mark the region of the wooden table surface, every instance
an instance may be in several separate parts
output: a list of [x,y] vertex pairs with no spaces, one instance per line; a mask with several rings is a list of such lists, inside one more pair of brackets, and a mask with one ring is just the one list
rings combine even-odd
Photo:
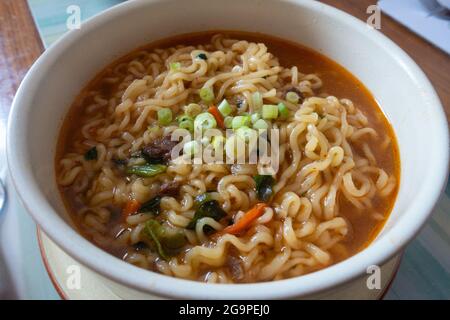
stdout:
[[[44,49],[29,11],[26,0],[0,0],[0,121],[5,124],[14,94],[27,71]],[[419,65],[425,72],[435,87],[445,108],[448,120],[450,120],[450,57],[444,52],[436,48],[389,17],[382,14],[380,31],[389,37],[407,52]],[[355,16],[365,22],[368,16],[366,10],[369,5],[376,4],[376,0],[322,0],[322,2],[332,5]]]

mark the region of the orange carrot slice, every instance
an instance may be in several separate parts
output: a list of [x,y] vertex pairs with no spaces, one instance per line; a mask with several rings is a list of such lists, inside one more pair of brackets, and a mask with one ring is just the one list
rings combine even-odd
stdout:
[[268,205],[265,203],[257,203],[253,208],[246,212],[242,218],[234,224],[227,227],[221,231],[221,234],[227,233],[236,235],[240,233],[249,227],[251,223],[263,214],[265,209]]
[[128,201],[122,211],[122,216],[124,221],[128,216],[129,216],[137,212],[139,209],[141,205],[137,200],[133,199]]
[[211,105],[208,110],[208,112],[212,114],[216,120],[217,123],[219,127],[223,129],[225,128],[224,123],[224,121],[222,115],[219,110],[215,105]]

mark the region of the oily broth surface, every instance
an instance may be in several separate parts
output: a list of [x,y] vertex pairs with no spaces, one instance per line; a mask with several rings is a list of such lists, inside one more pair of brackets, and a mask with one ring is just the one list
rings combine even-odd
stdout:
[[[300,71],[305,74],[314,73],[323,81],[323,86],[314,93],[318,95],[332,95],[339,99],[344,98],[350,99],[365,115],[368,119],[370,127],[390,138],[392,142],[387,150],[381,150],[375,141],[369,143],[378,165],[389,175],[396,177],[397,185],[390,195],[385,197],[375,196],[372,200],[373,210],[383,216],[383,220],[372,219],[358,210],[342,196],[338,196],[337,200],[340,210],[340,215],[348,221],[350,226],[348,234],[341,242],[346,248],[345,254],[338,250],[330,250],[335,263],[355,254],[370,244],[382,228],[392,208],[396,198],[399,179],[400,165],[398,148],[393,130],[374,98],[363,84],[349,72],[335,62],[320,54],[306,47],[280,39],[260,34],[253,34],[238,32],[220,32],[227,37],[257,42],[263,42],[268,47],[268,51],[277,56],[281,66],[297,66]],[[79,127],[87,120],[87,116],[83,114],[80,110],[93,103],[93,98],[86,95],[88,91],[97,90],[107,97],[117,90],[116,85],[107,84],[101,81],[118,64],[130,60],[138,54],[140,48],[111,64],[96,76],[77,97],[65,120],[60,134],[55,162],[57,166],[64,154],[73,151],[73,141],[83,138]],[[195,45],[209,42],[213,34],[218,32],[207,32],[195,34],[183,35],[153,43],[142,48],[149,50],[156,48],[165,48],[175,45]],[[70,187],[60,187],[61,193],[67,208],[83,235],[92,241],[92,238],[84,229],[79,217],[74,212],[83,207],[83,203],[76,200]],[[97,243],[100,247],[121,258],[129,252],[130,246],[120,247]],[[107,226],[113,228],[119,221],[121,208],[111,204],[111,218]],[[212,272],[216,269],[202,265],[200,273]],[[359,145],[352,145],[356,154],[363,153]],[[271,260],[276,253],[266,253],[264,259]],[[238,252],[231,250],[230,255],[239,256]],[[311,267],[307,272],[316,270],[322,267]],[[249,278],[242,282],[252,282],[258,280]]]

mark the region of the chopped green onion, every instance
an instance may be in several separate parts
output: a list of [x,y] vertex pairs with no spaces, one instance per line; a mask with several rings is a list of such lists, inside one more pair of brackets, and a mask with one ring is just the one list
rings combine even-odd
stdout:
[[225,117],[229,115],[232,111],[232,109],[230,105],[229,104],[225,98],[219,105],[218,108],[221,114]]
[[174,62],[170,63],[170,70],[173,71],[178,71],[181,67],[181,63],[179,62]]
[[182,116],[178,116],[177,119],[178,123],[180,123],[187,120],[193,120],[193,118],[187,115],[180,115]]
[[233,118],[234,117],[228,116],[224,118],[224,123],[225,127],[229,129],[230,128],[232,128],[232,124]]
[[151,125],[153,126],[148,126],[147,130],[148,130],[149,133],[154,134],[158,134],[161,128],[157,125]]
[[246,142],[249,142],[252,138],[252,136],[255,140],[253,141],[256,141],[257,135],[256,131],[246,126],[245,126],[238,128],[236,131],[236,135],[240,138]]
[[213,101],[215,97],[214,94],[213,90],[210,88],[205,87],[200,89],[199,94],[200,97],[203,101],[208,103]]
[[252,123],[251,122],[250,116],[237,116],[232,119],[232,127],[233,129],[237,129],[244,126],[248,126]]
[[98,155],[96,147],[95,146],[93,147],[87,151],[84,155],[85,160],[96,160]]
[[269,127],[268,122],[262,119],[260,119],[258,120],[253,124],[253,128],[256,129],[262,129],[262,130],[270,128]]
[[290,91],[286,93],[286,100],[291,103],[295,104],[299,102],[299,96],[296,92]]
[[254,113],[252,114],[251,115],[251,120],[252,124],[256,123],[261,117],[259,113]]
[[194,121],[191,119],[186,119],[180,122],[179,123],[179,128],[189,130],[187,131],[193,132],[194,130]]
[[190,141],[184,144],[183,149],[183,153],[189,156],[193,156],[194,155],[198,152],[200,148],[200,144],[197,141],[193,140],[194,141]]
[[216,120],[213,115],[208,112],[207,112],[199,114],[195,119],[194,122],[194,129],[197,130],[201,130],[214,128],[218,125],[217,124]]
[[207,60],[207,57],[205,53],[201,53],[197,55],[197,58],[204,60]]
[[185,106],[185,112],[188,116],[193,117],[197,116],[202,110],[201,106],[195,103],[190,103],[189,105]]
[[261,93],[257,91],[258,92],[254,92],[252,96],[252,100],[254,108],[257,109],[261,108],[261,107],[263,104],[263,100],[262,95]]
[[245,152],[246,153],[245,149],[240,146],[245,146],[245,142],[241,137],[236,134],[227,138],[225,144],[225,152],[227,157],[229,158],[236,159],[240,159],[245,156]]
[[278,109],[280,117],[284,119],[287,119],[289,116],[289,110],[284,103],[280,102],[278,105]]
[[158,122],[162,125],[169,125],[172,120],[172,113],[171,109],[167,108],[163,108],[159,110],[158,110],[157,114],[158,118]]
[[203,146],[206,146],[210,144],[210,138],[206,136],[204,136],[200,141]]
[[276,119],[278,116],[278,107],[275,105],[263,105],[262,112],[262,117],[265,119]]
[[225,142],[225,138],[223,136],[217,135],[219,136],[214,136],[212,139],[212,145],[216,153],[217,152],[223,151],[223,150]]
[[167,166],[159,164],[145,164],[147,165],[132,166],[127,168],[126,171],[127,174],[134,174],[141,177],[151,177],[161,173],[165,172],[167,168]]

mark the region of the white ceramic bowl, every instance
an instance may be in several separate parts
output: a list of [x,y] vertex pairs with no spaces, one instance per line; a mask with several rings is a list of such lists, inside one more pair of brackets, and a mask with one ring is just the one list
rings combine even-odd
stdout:
[[[7,150],[9,167],[15,185],[27,209],[42,229],[67,253],[104,277],[153,296],[183,298],[244,298],[253,299],[310,297],[314,294],[331,291],[365,272],[368,266],[382,263],[401,250],[404,245],[413,238],[428,217],[442,190],[447,176],[449,147],[447,122],[438,97],[424,74],[406,54],[388,39],[359,20],[333,8],[314,1],[229,0],[225,1],[193,0],[145,0],[126,2],[107,11],[86,22],[81,28],[70,32],[41,56],[31,69],[17,92],[9,120]],[[376,97],[394,128],[400,148],[401,166],[401,182],[398,197],[392,213],[382,232],[371,245],[360,253],[331,267],[297,278],[256,284],[216,285],[177,279],[144,270],[121,261],[91,244],[76,232],[64,208],[55,182],[54,155],[58,133],[64,117],[76,95],[95,74],[114,59],[145,43],[177,34],[212,29],[225,29],[262,32],[298,42],[323,53],[341,64],[359,78]]]

